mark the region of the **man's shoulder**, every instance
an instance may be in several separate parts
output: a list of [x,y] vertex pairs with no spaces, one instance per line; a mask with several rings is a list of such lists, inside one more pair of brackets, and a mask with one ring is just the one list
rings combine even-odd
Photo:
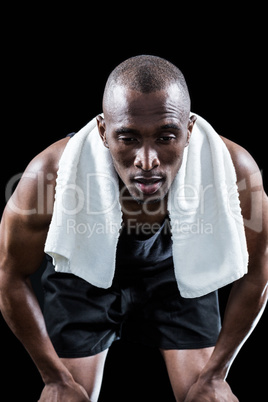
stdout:
[[26,168],[15,190],[8,200],[4,215],[17,223],[19,222],[25,226],[36,227],[44,226],[48,227],[51,219],[53,209],[55,188],[59,161],[69,139],[65,138],[52,144],[32,159]]
[[227,148],[229,152],[234,165],[237,177],[237,181],[239,182],[244,179],[260,171],[256,162],[250,153],[244,148],[240,145],[224,137],[220,136]]
[[70,138],[71,137],[66,137],[52,144],[45,149],[34,157],[27,167],[25,171],[31,171],[35,172],[37,171],[45,173],[52,176],[56,175],[59,166],[59,162],[63,152]]

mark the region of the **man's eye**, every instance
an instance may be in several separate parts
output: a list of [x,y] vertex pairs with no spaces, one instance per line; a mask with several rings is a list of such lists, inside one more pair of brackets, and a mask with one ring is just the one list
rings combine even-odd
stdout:
[[138,139],[131,137],[119,137],[120,140],[126,143],[130,143],[138,141],[136,140]]
[[173,136],[161,136],[163,137],[159,137],[159,141],[162,142],[168,142],[176,138]]

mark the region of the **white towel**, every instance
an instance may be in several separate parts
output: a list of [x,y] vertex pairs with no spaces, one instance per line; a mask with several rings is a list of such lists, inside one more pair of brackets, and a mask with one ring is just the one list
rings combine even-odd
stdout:
[[[182,165],[171,186],[168,196],[168,209],[172,231],[174,270],[180,292],[183,297],[194,298],[211,292],[240,278],[247,272],[248,256],[243,222],[236,183],[236,173],[229,152],[221,139],[208,122],[195,114],[197,118],[189,144],[185,151]],[[116,251],[122,220],[122,215],[119,199],[119,181],[108,149],[104,147],[99,135],[95,118],[69,140],[60,160],[59,166],[53,215],[45,246],[45,252],[52,256],[56,271],[76,274],[96,287],[109,288],[112,284],[116,263]]]

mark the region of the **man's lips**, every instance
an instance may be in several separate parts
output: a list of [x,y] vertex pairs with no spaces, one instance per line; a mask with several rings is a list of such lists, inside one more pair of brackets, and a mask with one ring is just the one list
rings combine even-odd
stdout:
[[154,176],[155,177],[136,177],[132,180],[136,188],[141,192],[146,195],[151,195],[158,191],[159,189],[162,185],[164,181],[163,177],[158,177]]

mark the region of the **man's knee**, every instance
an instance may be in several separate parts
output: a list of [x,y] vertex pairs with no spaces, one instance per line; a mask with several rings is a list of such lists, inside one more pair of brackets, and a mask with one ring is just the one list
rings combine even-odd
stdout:
[[101,387],[102,381],[105,362],[108,350],[108,349],[94,356],[88,356],[90,357],[67,359],[65,358],[61,359],[72,375],[76,382],[83,386],[87,393],[89,397],[91,402],[97,402]]
[[206,364],[212,354],[214,347],[201,349],[183,350],[161,350],[161,352],[165,361],[169,377],[174,394],[177,402],[184,402],[185,399],[191,387],[197,380],[200,373]]

